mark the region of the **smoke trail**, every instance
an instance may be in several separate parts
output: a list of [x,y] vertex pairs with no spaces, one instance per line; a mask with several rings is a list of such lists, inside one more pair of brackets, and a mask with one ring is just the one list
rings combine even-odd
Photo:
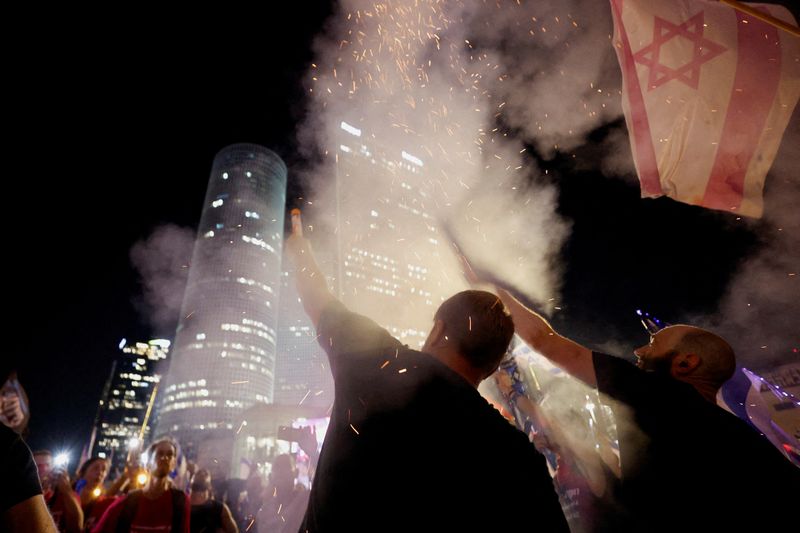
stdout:
[[134,303],[144,317],[158,333],[169,336],[173,335],[179,316],[188,274],[188,266],[194,242],[194,232],[187,228],[167,224],[156,228],[148,237],[135,243],[130,252],[131,261],[139,274],[142,291],[141,298]]
[[736,350],[738,364],[757,369],[800,360],[800,337],[800,297],[800,219],[797,215],[796,199],[800,197],[800,181],[796,175],[800,164],[800,122],[795,112],[767,182],[765,194],[765,209],[763,221],[747,221],[758,233],[762,240],[762,247],[757,253],[743,261],[730,283],[726,293],[720,304],[719,313],[705,323],[725,337]]
[[471,14],[470,28],[477,36],[477,44],[489,51],[499,66],[499,75],[490,78],[495,98],[506,103],[502,120],[527,142],[533,144],[541,155],[549,157],[557,151],[566,152],[584,143],[589,132],[621,116],[620,77],[611,42],[613,28],[608,3],[589,0],[572,0],[559,2],[529,2],[512,9],[505,3],[480,4]]
[[[556,214],[557,195],[550,176],[543,180],[528,144],[532,144],[542,157],[551,157],[555,150],[569,150],[583,143],[588,132],[619,117],[619,76],[610,42],[611,24],[608,7],[604,2],[574,1],[548,5],[542,3],[401,1],[380,3],[354,0],[343,2],[316,45],[316,56],[308,87],[311,103],[307,121],[299,131],[300,144],[313,153],[327,152],[326,162],[308,173],[309,188],[318,204],[333,204],[330,178],[335,148],[332,142],[344,117],[386,145],[415,146],[425,158],[426,172],[414,186],[428,190],[436,217],[451,224],[459,238],[464,238],[477,262],[520,288],[528,297],[540,302],[557,298],[560,278],[558,252],[569,233],[569,224]],[[447,265],[449,278],[459,279],[454,263]],[[347,219],[345,227],[357,227],[361,221]],[[480,242],[492,242],[491,252]]]

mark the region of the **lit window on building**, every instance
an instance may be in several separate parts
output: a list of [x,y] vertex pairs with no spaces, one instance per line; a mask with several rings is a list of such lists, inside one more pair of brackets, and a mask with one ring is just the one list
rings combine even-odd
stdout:
[[214,200],[211,205],[215,208],[222,206],[224,202],[222,199],[216,199],[218,200]]
[[359,137],[361,136],[361,130],[343,121],[342,121],[340,126],[342,130],[346,131],[352,135]]
[[207,231],[204,235],[205,238],[210,238],[215,236],[215,234],[213,230]]
[[276,253],[274,248],[270,245],[264,241],[260,239],[251,237],[246,235],[242,235],[242,240],[247,243],[253,244],[263,249],[271,252]]

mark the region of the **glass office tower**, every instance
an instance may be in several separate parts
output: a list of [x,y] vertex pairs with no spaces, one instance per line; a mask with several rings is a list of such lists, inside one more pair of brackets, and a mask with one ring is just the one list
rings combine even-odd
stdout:
[[207,451],[219,465],[229,461],[228,445],[232,446],[234,420],[246,409],[259,402],[272,403],[275,377],[278,299],[280,285],[287,168],[279,157],[267,148],[250,144],[236,144],[222,149],[214,160],[195,245],[169,372],[164,383],[157,433],[175,436],[188,453],[203,464],[203,443],[214,441]]

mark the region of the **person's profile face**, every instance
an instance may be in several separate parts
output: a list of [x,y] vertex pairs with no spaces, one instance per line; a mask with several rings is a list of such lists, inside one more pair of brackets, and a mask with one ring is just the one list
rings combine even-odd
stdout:
[[640,369],[650,372],[665,374],[669,374],[671,366],[672,360],[675,354],[674,349],[675,341],[680,338],[681,332],[673,328],[666,328],[652,335],[648,344],[633,351],[637,359],[637,365]]

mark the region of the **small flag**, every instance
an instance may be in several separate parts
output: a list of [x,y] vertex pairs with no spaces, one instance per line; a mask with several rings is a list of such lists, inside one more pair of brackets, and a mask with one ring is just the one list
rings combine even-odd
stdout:
[[[610,0],[614,22],[614,44],[623,77],[623,107],[643,197],[668,196],[678,201],[759,218],[763,210],[762,192],[766,175],[775,157],[783,134],[800,94],[800,39],[752,16],[715,1],[691,0]],[[785,7],[767,4],[750,4],[755,8],[794,25],[794,19]]]

